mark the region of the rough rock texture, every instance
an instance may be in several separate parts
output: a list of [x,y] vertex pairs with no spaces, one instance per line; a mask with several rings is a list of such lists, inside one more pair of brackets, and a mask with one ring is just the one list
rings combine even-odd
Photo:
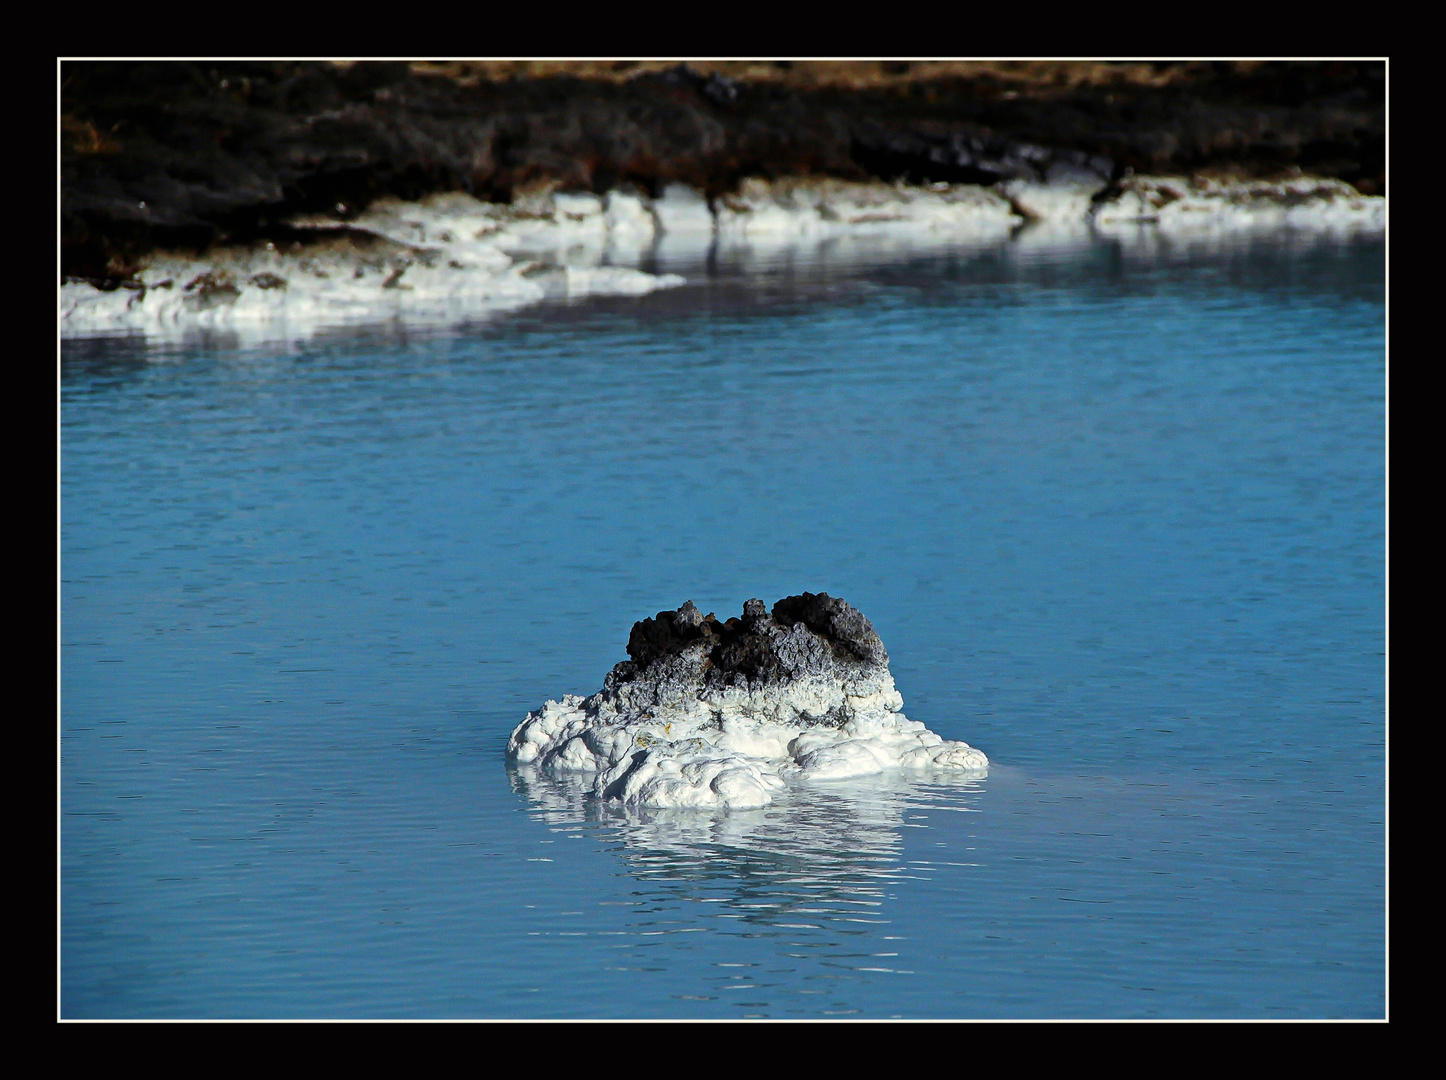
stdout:
[[[759,685],[795,678],[806,673],[830,674],[843,680],[861,666],[887,665],[888,654],[868,619],[845,601],[822,594],[807,593],[779,600],[771,615],[760,599],[747,600],[742,617],[721,622],[711,613],[704,617],[690,600],[676,611],[665,611],[634,624],[627,647],[631,662],[623,662],[613,673],[614,684],[646,678],[655,663],[680,656],[697,663],[696,677],[706,689]],[[789,633],[801,623],[811,634]],[[828,652],[818,647],[819,638]]]
[[949,742],[904,716],[884,645],[867,618],[844,600],[805,592],[778,601],[770,612],[760,599],[746,601],[742,616],[720,621],[713,614],[703,615],[692,602],[634,624],[628,643],[629,659],[614,666],[599,692],[585,699],[571,694],[528,715],[509,739],[508,755],[520,764],[550,771],[595,771],[594,794],[646,806],[760,806],[789,777],[832,779],[875,773],[891,767],[983,770],[988,758],[963,742]]
[[284,223],[292,214],[322,211],[353,215],[385,193],[412,200],[437,191],[462,191],[508,203],[539,183],[601,194],[629,183],[654,196],[667,181],[685,182],[717,199],[747,177],[818,176],[924,182],[1090,184],[1136,172],[1189,175],[1214,170],[1244,177],[1271,177],[1291,168],[1349,182],[1366,194],[1384,194],[1385,66],[1377,62],[1178,64],[809,65],[724,67],[624,64],[610,76],[596,65],[550,66],[542,77],[507,77],[480,65],[283,62],[67,62],[61,65],[62,274],[115,283],[129,278],[137,257],[158,247],[203,248],[218,241],[297,240]]

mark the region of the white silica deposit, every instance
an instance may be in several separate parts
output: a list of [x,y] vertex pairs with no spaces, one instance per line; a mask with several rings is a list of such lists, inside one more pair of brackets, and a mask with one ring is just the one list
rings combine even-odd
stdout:
[[946,740],[902,714],[903,702],[889,671],[887,653],[869,621],[844,600],[806,593],[780,600],[770,613],[759,599],[746,602],[742,617],[721,622],[689,603],[634,625],[628,644],[630,659],[615,666],[598,692],[586,698],[569,694],[528,715],[510,736],[506,752],[517,764],[552,774],[591,773],[594,795],[635,807],[761,807],[789,780],[834,780],[880,773],[889,769],[944,769],[982,775],[988,764],[985,754],[965,743]]
[[201,255],[162,251],[150,255],[127,283],[106,291],[84,281],[66,282],[61,293],[61,333],[69,335],[139,331],[161,335],[195,328],[222,329],[263,337],[300,335],[322,327],[393,321],[458,322],[516,309],[548,298],[643,294],[684,283],[680,275],[651,273],[613,261],[653,242],[657,226],[651,210],[640,197],[623,193],[570,195],[543,190],[506,205],[485,203],[462,193],[435,195],[414,203],[382,198],[353,220],[316,216],[297,217],[287,224],[315,242],[221,247]]
[[1386,198],[1364,195],[1343,181],[1305,176],[1273,181],[1221,181],[1204,178],[1130,176],[1103,195],[1093,206],[1090,223],[1103,230],[1122,225],[1150,224],[1163,232],[1219,231],[1245,229],[1284,229],[1328,233],[1377,233],[1386,228]]
[[994,187],[939,183],[922,186],[813,177],[744,180],[736,192],[711,200],[683,185],[666,185],[654,199],[637,192],[567,192],[545,185],[521,192],[507,205],[483,202],[463,193],[438,194],[413,203],[385,197],[351,220],[317,214],[292,218],[287,225],[313,241],[221,246],[204,254],[155,251],[115,289],[73,279],[61,287],[60,319],[63,336],[136,332],[165,336],[194,329],[223,330],[257,338],[302,337],[320,328],[392,321],[462,324],[552,298],[641,295],[685,283],[685,277],[641,268],[699,266],[711,248],[727,256],[828,251],[831,258],[866,258],[887,250],[903,255],[950,246],[1057,240],[1143,229],[1178,236],[1280,228],[1330,235],[1381,232],[1385,227],[1385,198],[1363,195],[1342,181],[1304,177],[1275,181],[1222,182],[1208,179],[1130,176],[1110,186],[1097,177],[1064,176],[1044,182],[1007,181]]
[[716,230],[720,240],[726,243],[751,243],[793,239],[817,239],[865,234],[912,235],[924,239],[946,237],[957,241],[1005,238],[1025,219],[1016,214],[1009,201],[991,189],[974,185],[935,184],[923,187],[877,182],[854,182],[823,178],[786,178],[770,181],[755,178],[744,180],[737,192],[715,201]]
[[1087,229],[1090,216],[1094,208],[1093,200],[1106,186],[1104,182],[1078,180],[1048,183],[1011,179],[999,184],[999,192],[1009,199],[1015,210],[1029,220],[1054,225],[1069,225]]

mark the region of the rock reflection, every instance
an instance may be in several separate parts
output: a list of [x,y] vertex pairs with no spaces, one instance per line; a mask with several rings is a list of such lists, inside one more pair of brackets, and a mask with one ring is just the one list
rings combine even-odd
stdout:
[[718,813],[687,809],[628,808],[593,797],[587,777],[547,775],[525,765],[510,769],[514,791],[535,805],[540,818],[556,829],[595,829],[601,840],[613,840],[628,873],[643,884],[661,886],[676,899],[721,904],[729,917],[751,924],[793,930],[848,929],[838,924],[877,924],[886,922],[884,907],[894,883],[915,876],[906,858],[903,828],[920,826],[907,820],[913,810],[977,812],[986,781],[940,773],[922,778],[899,772],[835,783],[791,784],[769,808]]

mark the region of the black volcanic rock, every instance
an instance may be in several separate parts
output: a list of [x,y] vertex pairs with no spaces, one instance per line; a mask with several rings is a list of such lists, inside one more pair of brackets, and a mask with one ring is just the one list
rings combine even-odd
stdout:
[[888,668],[888,653],[869,620],[853,606],[826,593],[805,593],[780,599],[770,613],[760,599],[747,600],[742,617],[719,621],[714,614],[702,615],[692,601],[634,624],[627,645],[630,660],[616,666],[609,677],[609,686],[640,680],[681,681],[712,689],[743,684],[757,688],[803,676],[830,673],[846,677]]
[[836,647],[847,651],[866,664],[888,664],[887,652],[869,620],[859,611],[840,598],[832,598],[826,593],[816,594],[804,593],[798,596],[783,598],[773,608],[773,619],[785,627],[800,622],[827,639]]
[[297,239],[282,223],[294,213],[325,211],[347,217],[385,193],[413,200],[431,192],[458,190],[498,202],[539,180],[599,193],[630,183],[654,195],[664,182],[686,182],[716,198],[747,177],[821,176],[992,184],[1004,178],[1117,177],[1124,171],[1191,173],[1215,168],[1257,177],[1292,168],[1348,181],[1370,195],[1385,193],[1385,66],[1377,62],[1281,62],[1257,65],[1196,65],[1165,84],[1003,83],[988,73],[885,85],[805,85],[742,81],[681,67],[613,81],[558,76],[494,81],[446,77],[405,64],[256,61],[194,62],[67,61],[61,64],[61,273],[115,284],[133,272],[135,260],[156,247],[202,248],[214,243]]

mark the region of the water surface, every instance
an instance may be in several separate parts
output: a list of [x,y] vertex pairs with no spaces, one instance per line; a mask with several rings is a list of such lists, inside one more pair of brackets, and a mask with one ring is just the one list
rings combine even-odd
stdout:
[[[484,326],[323,334],[305,343],[67,341],[62,358],[61,1012],[65,1016],[891,1017],[1378,1017],[1384,1014],[1384,262],[1381,244],[1285,238],[1187,246],[1106,241],[1033,250],[1026,244],[851,264],[794,258],[715,265],[686,287],[642,298],[552,305]],[[794,789],[774,808],[719,816],[624,814],[505,766],[506,734],[545,698],[596,690],[635,620],[690,599],[722,616],[805,589],[845,596],[875,622],[911,718],[987,751],[995,765],[984,781],[871,781]]]

